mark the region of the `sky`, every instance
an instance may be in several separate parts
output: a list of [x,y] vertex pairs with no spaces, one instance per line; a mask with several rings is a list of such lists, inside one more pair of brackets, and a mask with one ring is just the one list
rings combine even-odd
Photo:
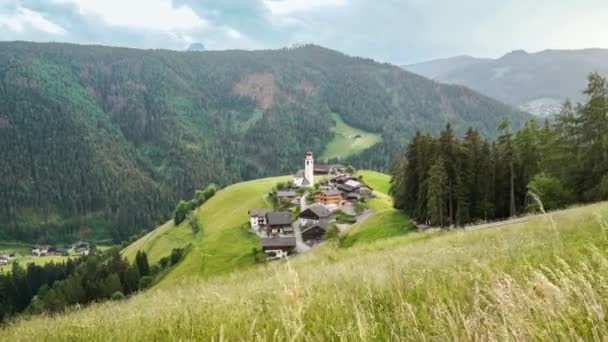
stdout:
[[185,50],[191,43],[200,42],[210,50],[239,49],[272,49],[300,44],[313,43],[354,55],[397,64],[408,64],[433,59],[466,54],[481,57],[498,57],[513,50],[523,49],[532,52],[548,49],[573,49],[597,47],[608,48],[608,1],[603,0],[366,0],[0,0],[0,40],[50,41],[146,48]]

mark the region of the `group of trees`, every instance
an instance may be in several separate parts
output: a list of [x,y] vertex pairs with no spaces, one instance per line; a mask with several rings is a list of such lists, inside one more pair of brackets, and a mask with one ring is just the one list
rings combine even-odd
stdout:
[[76,260],[69,260],[64,263],[49,263],[41,266],[31,263],[25,269],[17,263],[13,264],[10,272],[4,274],[0,274],[0,322],[7,318],[23,311],[28,307],[34,297],[42,287],[51,287],[56,282],[66,279],[81,263],[81,259]]
[[[195,197],[189,201],[181,200],[177,205],[174,212],[173,217],[175,226],[179,225],[182,222],[187,218],[192,211],[203,204],[212,197],[214,196],[217,190],[215,184],[210,184],[203,190],[197,190],[195,193]],[[193,230],[195,229],[193,225]]]
[[497,139],[493,141],[485,140],[478,131],[472,128],[467,131],[463,139],[458,138],[449,123],[437,138],[418,132],[407,147],[404,155],[393,165],[391,189],[395,207],[403,210],[416,220],[439,226],[461,225],[476,221],[485,221],[509,217],[542,205],[547,209],[556,209],[575,202],[588,202],[608,199],[608,100],[608,87],[604,78],[597,74],[590,74],[587,90],[588,102],[579,105],[565,104],[562,111],[553,122],[547,121],[541,126],[534,119],[528,122],[517,133],[512,133],[507,120],[500,125]]
[[[141,289],[145,289],[154,282],[154,277],[161,269],[157,266],[149,266],[147,255],[143,252],[138,252],[134,263],[130,263],[120,255],[119,249],[114,248],[101,254],[81,258],[75,261],[69,260],[64,263],[50,263],[40,266],[31,263],[24,269],[18,263],[14,263],[10,272],[0,276],[0,321],[25,311],[33,314],[60,311],[71,305],[78,304],[85,304],[95,301],[110,299],[120,299]],[[171,260],[176,257],[171,256]]]

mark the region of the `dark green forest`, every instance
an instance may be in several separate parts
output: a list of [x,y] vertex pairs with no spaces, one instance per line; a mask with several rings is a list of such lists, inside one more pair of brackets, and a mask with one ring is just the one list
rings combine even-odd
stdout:
[[347,124],[382,135],[384,142],[347,161],[360,168],[387,170],[392,160],[417,130],[436,134],[450,121],[455,134],[463,134],[470,125],[485,137],[495,137],[501,118],[508,116],[513,127],[520,127],[529,116],[462,87],[441,85],[390,65],[353,57],[312,45],[291,49],[260,51],[183,52],[56,44],[0,43],[0,225],[0,236],[4,239],[38,242],[56,242],[79,239],[122,241],[169,218],[178,200],[189,198],[206,184],[215,183],[220,187],[242,180],[293,172],[300,166],[302,153],[308,149],[320,152],[332,138],[330,113],[338,112]]
[[507,120],[498,125],[498,137],[494,140],[485,139],[474,127],[468,130],[463,139],[459,139],[449,124],[437,137],[417,132],[402,156],[394,165],[392,171],[391,193],[394,199],[395,207],[403,210],[417,221],[444,227],[482,221],[488,221],[511,217],[530,211],[559,209],[571,204],[608,200],[608,85],[606,79],[597,74],[591,74],[588,79],[588,86],[584,93],[587,97],[586,103],[574,105],[566,103],[554,122],[538,125],[536,121],[529,121],[519,130],[515,132]]

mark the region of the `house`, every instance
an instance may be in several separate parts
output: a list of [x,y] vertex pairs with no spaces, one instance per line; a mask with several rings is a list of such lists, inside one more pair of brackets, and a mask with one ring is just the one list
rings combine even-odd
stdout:
[[10,259],[8,255],[4,255],[0,256],[0,266],[8,265]]
[[349,200],[350,201],[356,201],[361,199],[361,195],[359,193],[355,192],[349,192],[344,195],[345,199]]
[[56,248],[53,253],[54,255],[59,256],[69,256],[69,254],[67,250],[60,248]]
[[305,158],[305,170],[299,170],[294,177],[293,182],[295,187],[312,187],[314,184],[314,159],[312,151],[307,151]]
[[276,236],[274,237],[262,238],[262,250],[267,253],[270,258],[275,259],[282,258],[287,256],[293,252],[296,246],[296,240],[295,236],[282,237]]
[[270,212],[266,214],[267,230],[267,234],[270,236],[281,234],[291,234],[294,232],[292,224],[291,216],[291,212],[287,211],[282,212]]
[[341,201],[342,197],[342,192],[337,189],[333,188],[331,189],[326,189],[318,192],[314,195],[316,203],[317,202],[322,203],[326,205],[329,204],[337,204]]
[[321,220],[325,220],[327,221],[331,220],[332,213],[323,205],[317,204],[310,206],[299,214],[298,216],[300,220],[301,225],[315,224]]
[[327,230],[329,223],[327,220],[321,220],[309,225],[302,228],[302,238],[308,245],[313,244],[320,241]]
[[250,222],[250,226],[252,230],[257,231],[262,227],[266,226],[266,214],[270,211],[267,209],[250,209],[249,212]]
[[297,193],[295,191],[291,190],[279,190],[276,195],[278,200],[282,203],[290,203],[296,201],[297,201],[298,197]]
[[373,189],[365,185],[358,189],[358,192],[361,197],[368,199],[372,197],[373,197]]
[[92,254],[90,244],[81,240],[73,245],[73,249],[74,249],[76,253],[82,256],[87,256],[91,254]]
[[313,170],[315,175],[332,175],[343,174],[347,172],[348,168],[345,166],[340,164],[326,165],[320,164],[316,164],[318,165],[315,165]]
[[32,246],[31,254],[39,257],[42,256],[46,256],[49,252],[49,248],[50,250],[51,246],[45,245],[37,245],[33,247]]

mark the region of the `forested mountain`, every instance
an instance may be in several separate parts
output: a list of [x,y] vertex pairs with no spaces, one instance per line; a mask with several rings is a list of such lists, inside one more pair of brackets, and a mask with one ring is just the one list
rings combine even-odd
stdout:
[[512,105],[517,106],[526,111],[541,115],[555,114],[565,100],[582,101],[584,97],[580,90],[584,88],[587,74],[594,71],[604,75],[608,74],[608,49],[586,49],[582,50],[548,50],[536,53],[528,53],[524,51],[515,51],[497,59],[487,59],[455,57],[406,66],[404,68],[412,72],[446,83],[463,85],[491,97]]
[[194,191],[212,182],[222,186],[240,180],[291,172],[300,166],[302,152],[309,148],[320,152],[332,138],[332,112],[338,113],[348,125],[382,135],[383,142],[347,161],[359,167],[386,169],[392,158],[417,129],[436,134],[449,121],[457,134],[463,134],[470,125],[487,137],[494,137],[499,122],[506,115],[518,128],[529,116],[463,87],[439,84],[390,65],[353,57],[316,46],[269,51],[179,52],[73,45],[72,44],[0,43],[0,204],[0,235],[4,239],[35,241],[56,241],[75,236],[122,240],[168,216],[180,198],[192,198]]

